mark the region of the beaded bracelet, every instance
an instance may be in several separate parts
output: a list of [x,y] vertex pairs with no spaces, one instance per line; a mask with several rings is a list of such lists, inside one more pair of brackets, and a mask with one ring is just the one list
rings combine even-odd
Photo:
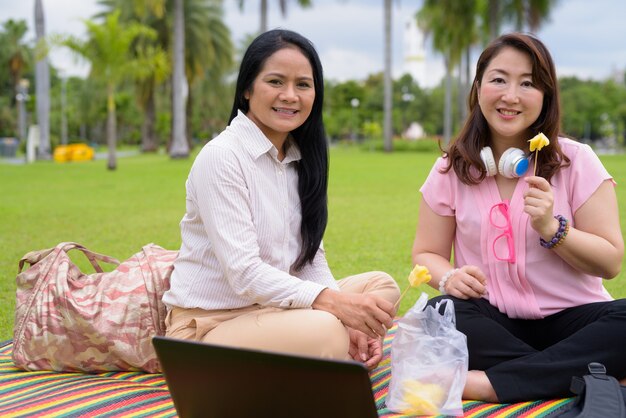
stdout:
[[443,275],[439,283],[439,290],[442,295],[446,295],[447,293],[445,290],[445,286],[446,282],[459,270],[456,268],[450,270]]
[[548,249],[552,249],[562,244],[568,233],[570,225],[567,219],[561,215],[557,215],[553,217],[559,221],[559,225],[558,229],[555,234],[549,242],[540,237],[540,242],[541,246]]

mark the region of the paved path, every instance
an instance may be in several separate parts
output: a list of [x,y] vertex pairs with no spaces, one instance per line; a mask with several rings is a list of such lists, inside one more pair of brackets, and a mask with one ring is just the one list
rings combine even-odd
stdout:
[[[25,155],[21,157],[0,157],[0,163],[8,164],[13,165],[21,165],[26,163]],[[118,158],[120,158],[138,155],[140,152],[137,150],[127,150],[123,151],[118,151],[116,154]],[[107,152],[100,152],[95,154],[95,160],[106,160],[108,156]]]

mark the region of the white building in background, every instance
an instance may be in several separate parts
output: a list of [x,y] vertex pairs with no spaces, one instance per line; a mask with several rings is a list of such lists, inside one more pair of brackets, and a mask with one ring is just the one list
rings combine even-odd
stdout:
[[416,82],[423,88],[426,83],[426,69],[424,41],[424,36],[422,32],[418,27],[415,17],[411,16],[405,23],[404,33],[403,52],[404,56],[402,73],[411,75]]
[[625,84],[626,82],[626,69],[621,69],[614,64],[613,63],[612,69],[610,75],[610,79],[614,81],[615,83],[620,84]]
[[[415,17],[411,16],[406,20],[404,28],[403,51],[403,59],[402,74],[410,74],[416,83],[423,88],[428,84],[426,77],[426,63],[425,42],[424,35],[418,27]],[[414,120],[409,123],[409,127],[403,132],[403,136],[409,140],[417,140],[423,138],[425,134],[422,125]],[[405,91],[401,99],[406,102],[414,101],[413,95]]]

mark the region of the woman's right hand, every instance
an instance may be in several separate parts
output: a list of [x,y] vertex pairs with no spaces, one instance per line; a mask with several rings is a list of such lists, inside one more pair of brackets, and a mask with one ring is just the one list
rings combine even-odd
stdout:
[[445,283],[445,292],[450,295],[461,299],[480,298],[486,294],[486,277],[479,267],[471,265],[465,265],[456,271]]
[[374,295],[343,292],[326,288],[318,296],[312,304],[312,308],[326,311],[331,313],[339,319],[347,326],[353,328],[362,332],[373,338],[379,338],[384,337],[387,331],[392,325],[395,309],[393,304],[382,298]]

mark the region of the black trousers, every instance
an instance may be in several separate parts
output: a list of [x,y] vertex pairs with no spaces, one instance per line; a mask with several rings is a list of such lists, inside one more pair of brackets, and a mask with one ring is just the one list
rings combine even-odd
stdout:
[[511,319],[483,299],[462,300],[451,296],[440,296],[430,300],[429,304],[433,305],[444,297],[454,301],[457,329],[467,336],[469,359],[469,369],[485,371],[500,401],[504,403],[573,396],[569,389],[572,376],[582,376],[588,373],[587,365],[591,362],[598,362],[606,365],[607,373],[619,379],[626,378],[626,299],[588,304],[566,309],[556,314],[538,320]]

